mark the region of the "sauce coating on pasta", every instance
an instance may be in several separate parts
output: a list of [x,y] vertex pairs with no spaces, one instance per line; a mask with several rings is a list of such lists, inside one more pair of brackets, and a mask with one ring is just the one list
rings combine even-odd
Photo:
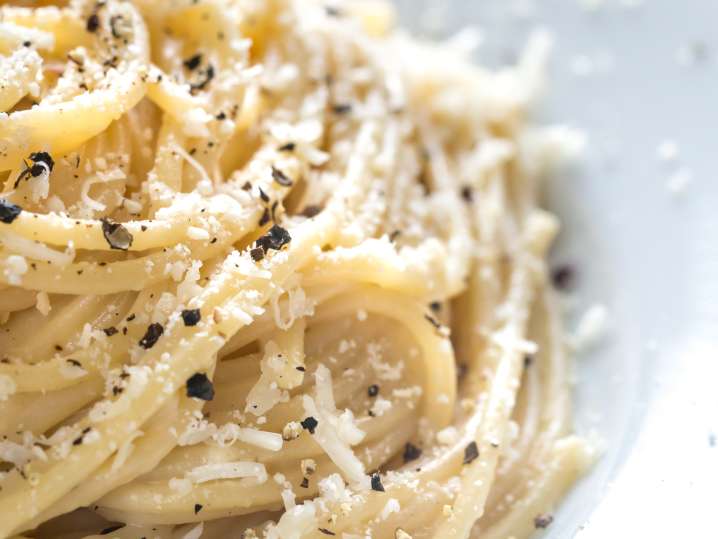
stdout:
[[548,39],[537,35],[518,65],[495,73],[473,65],[449,44],[423,44],[394,29],[392,8],[381,1],[326,4],[309,0],[73,0],[61,6],[0,5],[0,537],[242,538],[519,538],[551,525],[553,507],[592,460],[591,447],[571,433],[568,361],[546,254],[558,230],[557,218],[539,207],[542,177],[578,144],[578,136],[564,128],[536,127],[528,122],[527,111],[541,84]]

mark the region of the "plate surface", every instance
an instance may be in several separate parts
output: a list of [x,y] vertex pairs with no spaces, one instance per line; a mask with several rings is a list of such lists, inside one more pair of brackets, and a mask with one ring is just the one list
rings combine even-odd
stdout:
[[550,70],[550,87],[537,118],[542,122],[565,123],[587,130],[590,145],[583,161],[571,171],[550,181],[547,205],[560,215],[565,227],[554,260],[574,264],[579,276],[576,313],[568,319],[575,326],[577,315],[596,302],[609,307],[610,329],[602,343],[577,357],[576,429],[584,433],[597,432],[605,443],[604,457],[563,503],[545,537],[592,539],[643,537],[718,537],[718,519],[713,515],[718,497],[718,198],[718,35],[715,31],[718,3],[706,0],[455,0],[398,0],[403,22],[419,33],[444,36],[468,24],[477,25],[485,39],[476,56],[483,64],[496,65],[516,56],[534,27],[551,29],[557,42]]

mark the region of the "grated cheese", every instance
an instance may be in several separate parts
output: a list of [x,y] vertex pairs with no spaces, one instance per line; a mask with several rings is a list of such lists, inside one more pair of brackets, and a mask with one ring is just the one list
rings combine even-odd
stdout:
[[72,263],[75,254],[73,249],[70,247],[64,252],[57,251],[40,242],[27,239],[16,234],[6,231],[0,231],[0,243],[13,252],[31,259],[47,262],[58,265],[60,267],[64,267]]
[[264,356],[260,363],[261,373],[260,377],[248,394],[246,399],[245,412],[250,412],[256,416],[262,416],[283,400],[288,400],[288,393],[280,388],[277,383],[278,375],[277,371],[275,370],[276,364],[273,360],[279,352],[279,348],[273,341],[269,341],[265,347],[265,351]]
[[266,534],[267,539],[299,539],[313,531],[317,528],[317,520],[315,504],[311,501],[306,501],[301,505],[297,505],[283,514],[275,526],[270,528]]
[[21,468],[33,460],[34,454],[30,444],[26,443],[20,444],[7,440],[2,440],[0,443],[0,461],[11,463],[17,468]]
[[360,484],[365,482],[367,477],[362,462],[356,457],[348,443],[340,439],[337,430],[331,425],[327,419],[328,414],[321,413],[313,398],[307,395],[303,395],[303,406],[308,416],[315,417],[318,421],[313,438],[330,458],[339,468],[345,477],[351,481]]
[[320,480],[318,484],[318,489],[322,498],[327,501],[333,503],[346,503],[351,502],[351,494],[342,478],[339,474],[334,473]]
[[392,408],[392,403],[388,400],[381,397],[377,397],[372,405],[370,409],[372,415],[376,417],[380,417],[381,416]]
[[189,479],[183,478],[171,478],[168,483],[169,489],[181,495],[185,495],[192,491],[192,483]]
[[287,291],[287,299],[282,301],[282,305],[286,306],[288,312],[286,317],[282,317],[282,310],[280,304],[280,294],[277,294],[272,297],[271,302],[275,323],[281,330],[289,330],[297,319],[314,315],[315,302],[306,296],[305,291],[298,285],[299,275],[295,274],[294,279],[297,279],[297,284],[290,285]]
[[296,421],[291,421],[284,426],[282,434],[283,440],[290,441],[295,439],[299,437],[303,430],[301,424]]
[[204,523],[200,522],[199,524],[195,525],[191,525],[187,527],[187,531],[181,530],[179,536],[178,534],[178,539],[198,539],[202,536],[204,529]]
[[204,109],[198,107],[189,110],[184,113],[182,119],[182,126],[184,134],[190,137],[204,138],[209,137],[210,133],[207,124],[213,120],[213,116],[205,111]]
[[59,369],[60,375],[67,379],[75,379],[80,378],[88,374],[85,369],[78,365],[65,361],[60,365]]
[[178,436],[177,440],[178,446],[183,446],[196,445],[209,439],[217,433],[217,429],[216,425],[206,420],[199,411],[194,413],[191,419],[188,423],[184,431]]
[[48,294],[45,292],[38,292],[36,296],[36,308],[43,316],[47,316],[51,310],[50,300]]
[[366,348],[368,356],[368,360],[371,366],[380,380],[393,381],[397,381],[401,379],[404,367],[403,361],[399,361],[394,365],[383,361],[383,354],[381,345],[377,343],[369,343]]
[[190,239],[197,240],[209,240],[210,236],[209,232],[205,229],[194,226],[190,226],[187,230],[187,235]]
[[240,441],[244,443],[272,451],[279,451],[283,445],[282,435],[277,433],[269,432],[251,428],[244,428],[232,423],[228,423],[219,428],[219,430],[212,437],[222,445],[230,445],[236,441]]
[[350,445],[358,445],[364,438],[366,434],[356,426],[356,421],[351,410],[346,409],[339,414],[336,408],[333,392],[333,387],[331,373],[328,368],[320,364],[315,373],[315,395],[317,405],[329,423],[336,432],[340,440]]
[[134,445],[133,442],[144,435],[144,432],[138,430],[129,435],[129,437],[125,440],[123,442],[116,454],[111,467],[111,472],[115,472],[121,469],[127,461],[134,449]]
[[380,514],[380,520],[386,520],[392,513],[397,513],[402,509],[398,500],[394,498],[390,498],[386,503]]
[[439,443],[443,445],[451,445],[457,442],[459,437],[459,434],[455,426],[448,426],[437,433],[436,438]]
[[241,482],[253,485],[261,484],[267,481],[268,477],[264,464],[247,461],[237,461],[239,462],[216,463],[199,466],[194,468],[186,473],[185,477],[195,484],[198,484],[210,481],[224,479],[234,479],[241,478]]
[[28,270],[28,265],[26,260],[23,256],[15,255],[11,255],[6,258],[3,273],[9,284],[17,286],[22,285],[22,276],[26,274]]

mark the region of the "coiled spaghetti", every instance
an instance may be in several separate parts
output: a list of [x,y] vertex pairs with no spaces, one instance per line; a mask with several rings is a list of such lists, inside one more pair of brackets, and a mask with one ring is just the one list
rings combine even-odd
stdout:
[[522,537],[550,523],[550,509],[590,461],[590,449],[571,433],[565,344],[544,260],[559,224],[539,207],[540,179],[574,139],[566,130],[530,127],[525,112],[539,88],[547,42],[539,37],[516,68],[493,73],[471,65],[450,45],[423,45],[391,30],[391,11],[382,2],[325,5],[306,0],[145,0],[78,1],[63,7],[0,7],[0,181],[0,537],[327,537]]

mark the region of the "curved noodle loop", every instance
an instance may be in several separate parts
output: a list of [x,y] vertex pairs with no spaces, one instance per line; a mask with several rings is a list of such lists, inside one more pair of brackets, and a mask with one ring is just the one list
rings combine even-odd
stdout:
[[592,460],[588,445],[571,435],[565,346],[544,259],[558,228],[556,218],[538,208],[541,178],[577,140],[570,131],[528,126],[527,109],[540,86],[547,41],[539,35],[517,67],[494,73],[472,66],[449,45],[422,45],[391,29],[393,14],[385,3],[346,2],[332,8],[311,0],[72,0],[59,6],[0,5],[0,537],[226,538],[233,537],[449,538],[526,536],[551,520],[545,515]]

